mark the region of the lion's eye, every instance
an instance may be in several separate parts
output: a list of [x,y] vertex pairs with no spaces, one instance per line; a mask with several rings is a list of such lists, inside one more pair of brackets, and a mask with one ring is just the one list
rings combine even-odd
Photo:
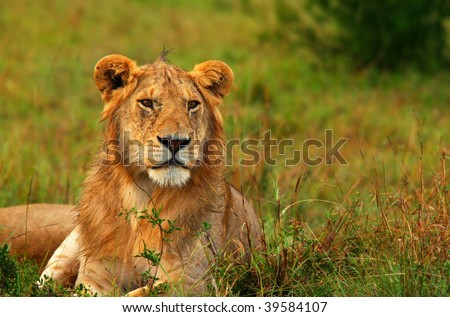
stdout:
[[141,100],[138,100],[139,104],[146,108],[153,109],[154,107],[154,101],[149,99],[145,99]]
[[187,106],[188,110],[193,110],[197,108],[200,104],[200,102],[196,100],[190,100],[192,101],[188,101]]

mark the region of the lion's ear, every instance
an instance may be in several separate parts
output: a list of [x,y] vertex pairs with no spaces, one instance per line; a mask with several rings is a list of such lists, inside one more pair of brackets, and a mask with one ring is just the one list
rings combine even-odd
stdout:
[[137,69],[136,63],[123,55],[113,54],[104,57],[97,62],[94,71],[94,77],[97,87],[102,94],[103,99],[107,102],[111,101],[112,92],[120,88],[124,87],[134,78],[134,74]]
[[230,67],[226,64],[220,61],[213,61],[204,62],[195,66],[192,72],[190,72],[197,84],[205,88],[222,97],[228,94],[231,89],[234,80],[234,76],[233,72]]

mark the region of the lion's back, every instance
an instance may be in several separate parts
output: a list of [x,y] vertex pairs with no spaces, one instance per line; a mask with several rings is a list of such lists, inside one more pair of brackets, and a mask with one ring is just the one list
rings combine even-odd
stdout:
[[34,259],[40,265],[51,256],[54,251],[62,242],[74,227],[73,218],[73,213],[74,206],[70,205],[48,204],[29,204],[10,207],[0,208],[0,244],[6,243],[10,245],[10,253]]

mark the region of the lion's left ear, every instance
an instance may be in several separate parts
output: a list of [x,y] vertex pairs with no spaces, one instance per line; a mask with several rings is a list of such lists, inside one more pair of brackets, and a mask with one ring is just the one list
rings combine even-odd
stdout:
[[229,93],[233,84],[234,78],[233,72],[230,67],[226,64],[220,61],[211,60],[213,61],[207,61],[197,65],[194,68],[190,73],[193,78],[197,83],[199,85],[205,88],[222,97],[223,97]]

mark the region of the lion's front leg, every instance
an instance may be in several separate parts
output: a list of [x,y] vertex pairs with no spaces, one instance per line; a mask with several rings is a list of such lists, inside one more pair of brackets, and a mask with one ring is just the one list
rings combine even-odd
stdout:
[[[170,288],[166,295],[186,296],[199,295],[204,294],[206,290],[205,277],[209,263],[206,255],[208,252],[199,240],[196,247],[193,251],[182,254],[176,252],[164,254],[161,260],[160,265],[151,275],[155,277],[154,282],[134,289],[126,294],[127,297],[136,297],[147,296],[161,284],[169,282]],[[142,271],[155,269],[155,267],[149,267],[147,262],[147,266],[145,269],[145,260],[141,259],[137,265]]]
[[99,260],[87,261],[85,256],[82,256],[80,262],[80,269],[78,273],[78,277],[76,281],[76,287],[82,285],[93,295],[106,295],[111,292],[112,288],[113,278],[112,274],[106,269],[104,261]]
[[40,277],[40,281],[37,283],[41,286],[50,278],[54,281],[62,285],[66,285],[73,284],[79,268],[79,247],[78,242],[79,234],[77,229],[75,228],[66,238],[55,251],[49,260],[46,267]]
[[83,285],[92,295],[103,296],[119,296],[130,289],[136,288],[138,284],[138,272],[127,265],[122,261],[111,258],[93,259],[82,256],[80,260],[80,267],[75,285],[78,286]]

